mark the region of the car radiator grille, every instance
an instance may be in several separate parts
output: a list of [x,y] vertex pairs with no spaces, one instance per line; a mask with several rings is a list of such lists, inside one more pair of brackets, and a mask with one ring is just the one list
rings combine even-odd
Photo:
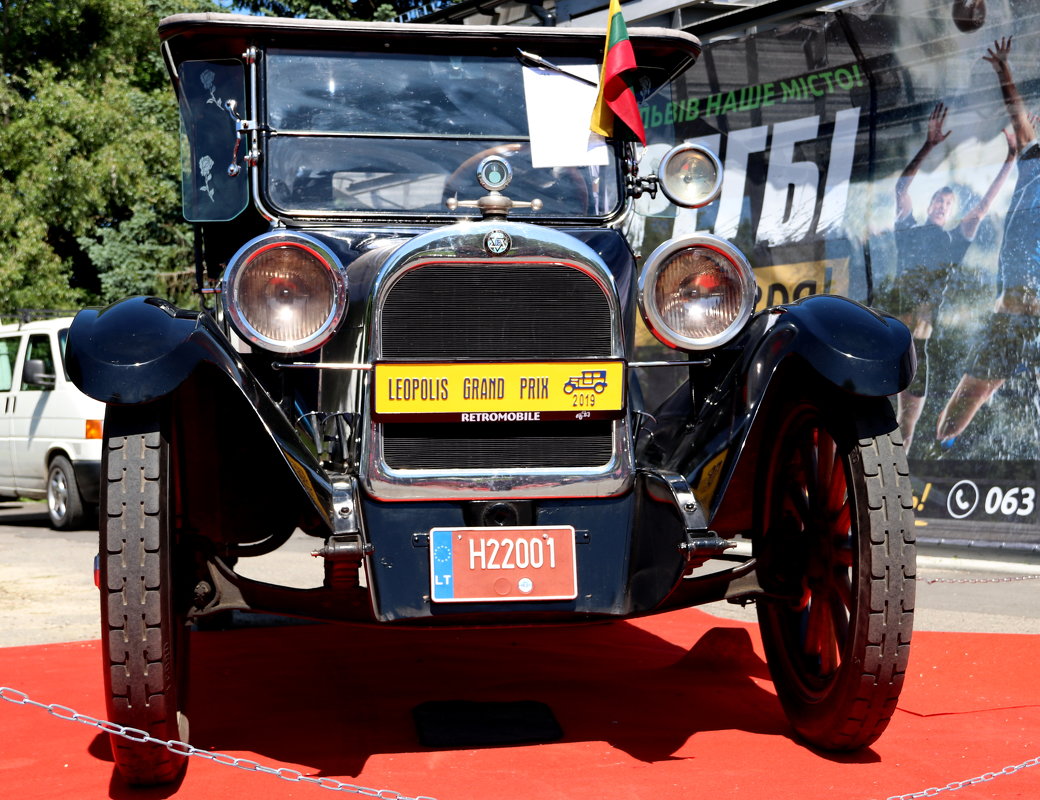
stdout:
[[[412,360],[532,360],[608,358],[612,355],[610,304],[597,282],[581,271],[563,264],[471,263],[433,264],[407,271],[391,288],[381,309],[381,358]],[[580,422],[431,424],[383,423],[383,459],[390,468],[435,470],[594,467],[608,463],[613,453],[611,422],[588,421]]]

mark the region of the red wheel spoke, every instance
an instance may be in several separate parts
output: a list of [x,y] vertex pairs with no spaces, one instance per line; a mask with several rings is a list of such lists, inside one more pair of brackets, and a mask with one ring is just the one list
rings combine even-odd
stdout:
[[841,504],[835,504],[832,508],[838,509],[836,514],[833,520],[831,529],[837,536],[846,537],[851,527],[851,509],[847,501]]
[[800,442],[797,455],[801,468],[799,475],[800,479],[808,494],[810,504],[815,505],[818,500],[817,470],[818,456],[815,441],[815,434],[811,437],[807,437]]
[[836,451],[833,440],[824,431],[817,431],[817,468],[818,484],[821,490],[820,499],[830,505],[829,501],[832,482],[835,471],[834,462]]
[[811,523],[811,502],[803,485],[792,481],[785,492],[784,503],[785,509],[792,513],[799,523],[799,529],[803,530]]
[[838,668],[840,661],[838,643],[836,632],[834,628],[834,621],[831,617],[826,617],[828,620],[827,631],[821,643],[820,660],[820,675],[825,676],[833,674]]
[[813,657],[819,657],[826,637],[826,628],[829,624],[827,620],[825,604],[819,602],[819,598],[815,592],[808,607],[803,651],[807,655]]
[[847,506],[847,488],[845,474],[840,461],[840,456],[835,450],[834,457],[837,463],[833,463],[828,486],[827,497],[827,507],[830,509],[837,509]]
[[832,560],[834,564],[843,569],[851,569],[853,565],[852,543],[845,527],[846,532],[835,534],[832,546],[833,549]]
[[838,645],[845,643],[848,632],[851,606],[849,602],[849,588],[840,581],[836,581],[833,586],[834,590],[829,595],[832,628],[835,640]]
[[853,601],[851,577],[847,570],[840,570],[836,575],[833,583],[837,597],[846,611],[851,612]]

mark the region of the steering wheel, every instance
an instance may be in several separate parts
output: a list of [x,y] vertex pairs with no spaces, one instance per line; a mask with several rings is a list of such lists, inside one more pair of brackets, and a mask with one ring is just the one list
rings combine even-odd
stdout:
[[[549,214],[558,213],[561,207],[568,209],[569,213],[578,216],[588,213],[589,201],[589,187],[581,171],[574,167],[560,167],[537,169],[526,168],[514,172],[514,180],[504,192],[512,199],[518,201],[527,201],[537,198],[542,200]],[[483,191],[476,180],[477,166],[487,157],[497,155],[509,160],[522,155],[529,155],[530,145],[525,143],[509,143],[485,149],[468,158],[453,171],[445,183],[443,201],[455,197],[459,199],[476,199]]]

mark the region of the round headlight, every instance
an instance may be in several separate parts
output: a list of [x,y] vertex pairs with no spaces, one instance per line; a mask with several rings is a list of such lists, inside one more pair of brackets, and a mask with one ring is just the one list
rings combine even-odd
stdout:
[[740,251],[724,240],[712,236],[698,235],[665,242],[651,254],[639,282],[639,305],[647,326],[660,341],[673,348],[687,350],[703,350],[721,345],[737,334],[753,312],[756,289],[751,267]]
[[342,264],[321,242],[304,234],[282,232],[265,235],[251,241],[234,255],[225,274],[223,297],[226,314],[241,336],[258,347],[278,353],[305,353],[320,347],[332,336],[342,319],[347,305],[347,278]]
[[672,148],[662,158],[658,167],[658,178],[660,187],[667,198],[676,205],[687,208],[698,208],[712,202],[720,193],[722,182],[722,167],[716,155],[701,145],[686,143]]

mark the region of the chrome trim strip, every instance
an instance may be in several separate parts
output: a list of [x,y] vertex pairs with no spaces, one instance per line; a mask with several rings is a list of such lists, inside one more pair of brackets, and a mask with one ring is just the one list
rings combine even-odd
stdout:
[[[294,369],[310,369],[340,371],[372,371],[375,365],[370,363],[318,363],[296,362],[288,363],[272,362],[271,366],[273,370]],[[664,361],[626,362],[626,368],[686,367],[695,366],[707,366],[711,364],[710,358],[686,361]]]
[[630,362],[626,365],[630,368],[642,368],[675,367],[708,366],[712,363],[710,359],[697,359],[699,360],[677,361],[658,361],[636,362]]
[[280,136],[286,136],[302,138],[344,138],[402,140],[410,140],[483,141],[491,139],[497,142],[516,142],[525,143],[530,141],[530,136],[512,135],[460,134],[447,135],[432,133],[420,133],[416,134],[408,133],[373,133],[342,131],[279,129],[267,127],[268,138]]
[[248,159],[252,195],[255,208],[265,219],[278,226],[283,226],[282,219],[268,208],[263,201],[260,149],[259,110],[258,98],[260,89],[258,63],[263,57],[264,53],[262,49],[252,46],[242,56],[249,69],[250,119],[255,123],[250,136],[250,155],[256,154],[255,158]]
[[367,494],[379,500],[392,501],[418,500],[527,499],[604,497],[622,494],[631,488],[634,478],[634,460],[627,418],[613,422],[614,455],[608,464],[596,468],[520,469],[489,472],[473,470],[397,470],[387,467],[382,459],[380,425],[371,420],[370,412],[366,406],[364,423],[368,432],[363,441],[360,480]]
[[345,363],[317,363],[295,362],[290,363],[272,362],[271,366],[273,370],[296,369],[310,369],[336,371],[371,371],[375,366],[369,363],[359,363],[355,364]]

